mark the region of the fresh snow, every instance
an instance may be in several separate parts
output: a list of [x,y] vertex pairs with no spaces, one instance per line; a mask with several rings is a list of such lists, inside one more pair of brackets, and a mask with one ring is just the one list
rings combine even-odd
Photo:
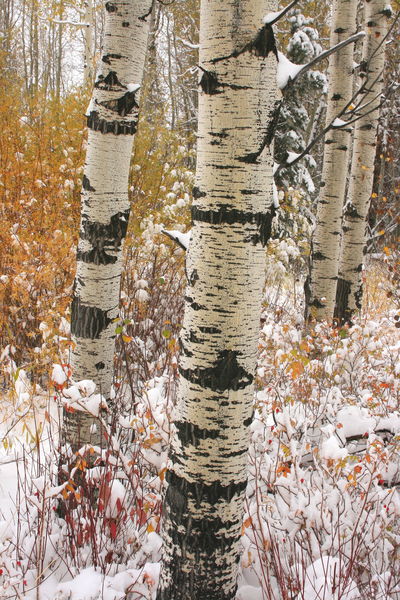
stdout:
[[185,249],[186,251],[189,246],[190,241],[191,237],[191,230],[185,233],[182,232],[177,230],[163,230],[162,232],[175,241],[184,249]]
[[275,22],[279,19],[282,14],[286,9],[285,7],[284,9],[283,9],[279,11],[271,12],[267,14],[263,17],[262,22],[265,24],[270,24]]
[[293,80],[304,67],[304,65],[298,65],[291,62],[282,52],[278,51],[277,78],[277,82],[278,88],[282,90],[286,87],[290,80]]
[[341,128],[345,126],[349,126],[349,124],[345,121],[339,118],[335,118],[331,125],[331,127],[336,128]]
[[[396,567],[391,558],[400,516],[400,495],[395,484],[399,481],[400,459],[396,437],[400,435],[399,384],[396,368],[400,360],[400,343],[393,319],[394,313],[373,319],[360,319],[340,338],[326,324],[318,324],[312,337],[303,334],[301,320],[289,304],[281,305],[280,292],[264,313],[260,341],[255,418],[250,428],[249,475],[243,529],[237,600],[264,600],[268,584],[272,600],[282,597],[275,569],[295,583],[291,593],[296,600],[319,600],[323,597],[359,600],[359,584],[353,575],[343,577],[349,558],[362,565],[367,560],[375,592],[369,597],[381,600],[394,600],[386,591],[393,586]],[[58,410],[61,405],[98,412],[102,398],[91,380],[70,381],[67,366],[54,364],[51,373],[57,399],[38,396],[33,401],[43,407],[34,413],[26,406],[34,393],[26,372],[15,365],[10,347],[0,355],[8,367],[15,404],[10,405],[10,416],[0,425],[3,441],[0,451],[0,598],[39,600],[124,600],[129,588],[139,600],[155,600],[162,549],[159,521],[173,408],[169,394],[175,372],[143,382],[143,392],[136,397],[136,415],[119,415],[123,432],[135,432],[127,451],[117,437],[110,439],[110,450],[87,446],[77,453],[82,459],[90,452],[99,459],[90,472],[90,482],[100,482],[105,524],[96,532],[102,568],[92,565],[90,544],[81,544],[72,563],[68,544],[72,529],[54,513],[59,498],[69,491],[70,482],[58,483],[54,452],[57,445]],[[283,262],[296,259],[298,250],[292,239],[284,239],[276,246]],[[35,552],[40,551],[46,576],[38,586],[35,565]],[[136,291],[149,290],[148,278],[138,275],[135,279]],[[107,482],[107,462],[115,467],[118,476]],[[43,514],[48,537],[37,535]],[[77,511],[77,522],[85,529],[86,519]],[[73,481],[80,468],[76,465],[69,474]],[[41,538],[45,543],[42,550],[37,546]],[[33,432],[40,432],[38,445]]]
[[141,87],[140,84],[133,83],[129,83],[127,86],[128,92],[135,92]]

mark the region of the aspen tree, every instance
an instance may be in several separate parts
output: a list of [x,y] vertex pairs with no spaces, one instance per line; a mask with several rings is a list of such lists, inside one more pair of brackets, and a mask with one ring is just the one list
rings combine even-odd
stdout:
[[348,193],[344,210],[343,233],[337,290],[335,315],[339,322],[349,321],[354,312],[361,308],[362,292],[362,272],[366,242],[367,220],[372,190],[377,140],[377,130],[383,83],[383,73],[385,57],[385,42],[388,29],[388,19],[391,15],[391,9],[384,0],[370,0],[365,2],[365,12],[364,16],[366,35],[363,45],[362,61],[360,67],[360,76],[365,85],[362,100],[364,115],[355,124],[351,171]]
[[163,524],[164,554],[158,600],[229,600],[235,597],[244,496],[247,478],[248,428],[252,419],[253,388],[259,330],[259,317],[263,293],[265,254],[265,245],[269,239],[273,214],[273,161],[270,148],[277,96],[276,79],[276,49],[271,25],[261,23],[265,13],[276,8],[275,0],[202,0],[200,23],[200,84],[197,168],[192,212],[193,226],[187,257],[188,286],[185,299],[185,313],[181,339],[180,377],[174,438],[170,457],[173,465],[167,476],[168,485]]
[[[351,141],[351,127],[334,127],[325,135],[323,167],[320,192],[317,210],[317,219],[312,242],[311,264],[309,290],[306,285],[306,316],[310,318],[332,320],[334,309],[340,247],[341,219],[348,167],[349,148]],[[353,82],[353,45],[349,44],[333,54],[329,57],[326,125],[329,125],[349,102],[352,96]],[[356,26],[356,18],[357,0],[335,0],[330,45],[335,45],[353,34]]]
[[[122,266],[122,244],[126,234],[130,210],[128,194],[128,179],[133,140],[137,128],[139,104],[139,91],[143,73],[152,0],[119,0],[105,3],[106,17],[104,44],[91,102],[87,114],[87,124],[89,129],[87,153],[82,184],[82,206],[80,232],[77,254],[77,266],[71,310],[71,329],[74,348],[72,355],[73,376],[75,380],[90,379],[96,383],[98,392],[109,398],[113,375],[115,319],[118,315],[120,282]],[[75,449],[88,442],[101,443],[99,432],[93,435],[93,419],[84,412],[64,412],[64,439]]]
[[88,86],[92,84],[93,74],[93,11],[92,0],[85,0],[84,5],[85,9],[84,20],[85,24],[84,43],[84,85]]

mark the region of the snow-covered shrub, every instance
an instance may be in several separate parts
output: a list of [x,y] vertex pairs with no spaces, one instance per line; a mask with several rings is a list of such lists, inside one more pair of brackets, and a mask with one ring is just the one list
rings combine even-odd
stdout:
[[400,550],[400,409],[399,380],[400,348],[392,315],[375,321],[361,319],[350,329],[335,330],[320,324],[305,335],[283,312],[279,313],[279,322],[271,312],[266,315],[263,330],[255,418],[251,428],[250,473],[243,530],[244,555],[242,561],[242,576],[247,585],[261,585],[263,598],[309,600],[328,598],[368,600],[372,598],[397,599],[400,592],[399,554]]

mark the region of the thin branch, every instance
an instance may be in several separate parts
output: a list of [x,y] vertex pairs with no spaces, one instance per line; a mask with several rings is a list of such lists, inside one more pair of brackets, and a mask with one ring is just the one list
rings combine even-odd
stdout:
[[[316,137],[312,139],[306,147],[294,160],[289,163],[286,162],[279,165],[273,175],[277,175],[283,168],[287,168],[292,166],[295,164],[308,154],[312,147],[331,129],[339,129],[344,128],[373,112],[381,108],[386,102],[391,94],[398,88],[398,84],[392,84],[392,87],[388,91],[385,97],[379,105],[362,114],[340,126],[332,126],[335,121],[347,113],[348,109],[359,95],[364,93],[368,83],[368,79],[363,82],[361,87],[356,91],[351,99],[344,107],[326,127],[322,129],[320,133]],[[378,94],[371,102],[381,95],[382,94]],[[370,101],[363,106],[369,106]]]
[[289,79],[288,83],[292,84],[302,75],[308,71],[319,61],[328,57],[335,52],[341,49],[351,43],[354,43],[365,36],[365,32],[361,31],[346,39],[332,47],[326,50],[314,58],[296,73],[294,77]]
[[332,128],[332,125],[336,119],[344,115],[349,107],[353,103],[355,99],[361,92],[366,83],[365,81],[363,85],[346,104],[343,108],[328,125],[323,128],[317,136],[311,140],[304,150],[290,163],[283,163],[279,165],[275,172],[275,176],[284,168],[291,167],[303,158],[320,139],[324,137],[327,132]]
[[396,24],[400,17],[400,11],[398,11],[390,27],[387,32],[378,45],[375,49],[371,56],[369,57],[368,62],[369,63],[370,61],[375,55],[386,41],[387,39],[391,34]]
[[263,22],[272,26],[273,25],[285,15],[294,6],[300,1],[298,0],[292,0],[286,7],[281,10],[282,11],[268,13],[263,19]]

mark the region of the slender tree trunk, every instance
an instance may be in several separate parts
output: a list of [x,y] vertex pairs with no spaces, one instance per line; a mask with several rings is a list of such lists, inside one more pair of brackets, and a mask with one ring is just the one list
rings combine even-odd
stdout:
[[85,9],[84,22],[86,23],[84,35],[84,86],[86,87],[92,84],[93,76],[93,13],[92,0],[85,0]]
[[275,0],[201,0],[199,128],[196,183],[192,213],[193,226],[187,261],[189,283],[185,300],[185,314],[181,338],[181,355],[176,427],[171,453],[172,467],[167,476],[168,484],[163,525],[164,556],[158,600],[230,600],[235,597],[239,548],[247,474],[248,428],[252,420],[253,386],[259,330],[259,317],[264,284],[265,245],[269,238],[273,214],[272,185],[271,123],[276,101],[276,53],[271,26],[267,25],[260,29],[263,15],[276,8]]
[[[133,140],[137,127],[139,103],[139,87],[142,80],[152,0],[118,0],[106,3],[106,28],[103,50],[87,120],[89,131],[87,154],[82,185],[82,211],[79,242],[77,253],[77,267],[71,311],[71,328],[74,345],[72,356],[73,376],[75,380],[92,379],[97,385],[97,391],[109,398],[113,375],[115,325],[114,320],[118,315],[120,279],[122,266],[122,244],[126,234],[130,210],[128,194],[128,179]],[[92,419],[84,413],[65,412],[64,438],[75,449],[86,443],[100,443],[99,434],[91,434]]]
[[376,150],[379,109],[383,87],[383,72],[385,56],[385,39],[388,29],[388,18],[392,15],[384,0],[370,0],[365,3],[365,23],[366,37],[364,41],[360,76],[366,84],[363,99],[364,111],[369,113],[355,123],[355,127],[351,170],[348,194],[344,212],[343,233],[336,301],[335,316],[339,322],[349,322],[354,312],[361,308],[362,292],[362,272],[366,242],[367,219],[372,191]]
[[[63,30],[63,25],[59,23],[57,34],[57,53],[56,74],[56,78],[55,95],[58,103],[60,101],[61,93],[62,71],[62,52]],[[63,19],[62,12],[62,7],[60,10],[61,16],[60,14],[60,19]]]
[[37,92],[39,83],[39,42],[38,19],[38,7],[37,0],[32,0],[30,7],[31,12],[30,19],[31,17],[30,28],[30,76],[31,94],[33,95]]
[[[334,310],[340,246],[341,220],[348,168],[349,147],[351,142],[351,128],[332,128],[325,137],[323,171],[317,213],[317,220],[312,242],[310,281],[310,292],[306,298],[306,317],[311,318],[332,320]],[[330,124],[351,99],[353,86],[353,46],[351,43],[329,57],[328,79],[329,83],[327,104],[326,125]],[[335,0],[330,45],[332,46],[347,38],[355,32],[357,0]]]

